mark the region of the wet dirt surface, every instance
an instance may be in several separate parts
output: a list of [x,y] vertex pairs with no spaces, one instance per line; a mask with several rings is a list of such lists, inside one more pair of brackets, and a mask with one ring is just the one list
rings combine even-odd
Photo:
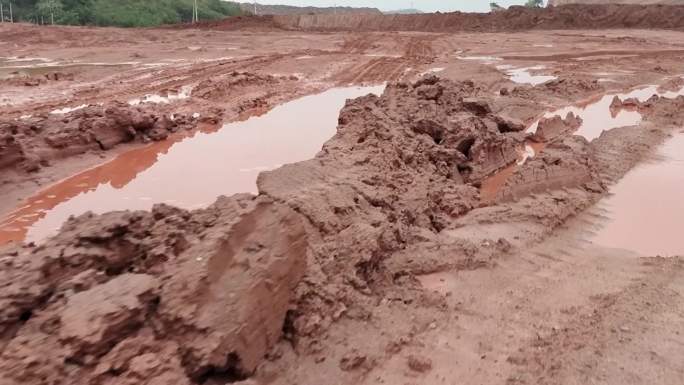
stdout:
[[602,201],[598,207],[605,212],[606,219],[588,240],[602,246],[633,251],[643,255],[652,255],[671,256],[684,254],[681,230],[684,217],[684,203],[680,194],[684,189],[684,134],[678,133],[658,150],[653,159],[636,167],[610,190],[610,196]]
[[[253,384],[440,384],[453,382],[560,385],[598,383],[631,385],[680,383],[684,340],[684,265],[675,241],[678,184],[680,175],[682,114],[683,34],[673,30],[629,30],[609,15],[595,18],[562,12],[590,26],[606,23],[605,29],[524,31],[531,19],[500,32],[409,31],[449,25],[419,22],[424,18],[460,20],[464,15],[411,16],[402,31],[384,30],[396,22],[366,25],[379,31],[337,30],[344,19],[296,20],[336,30],[332,33],[279,28],[273,18],[251,18],[190,28],[130,30],[2,25],[3,67],[62,63],[127,64],[66,67],[38,73],[17,73],[0,81],[0,217],[18,209],[13,231],[2,236],[19,239],[28,228],[31,241],[61,225],[58,235],[32,245],[0,246],[0,370],[9,384],[75,383],[108,384],[170,383],[188,385],[244,380]],[[342,98],[361,95],[338,89],[387,83],[385,94],[351,100],[337,116]],[[676,12],[648,11],[661,26],[676,25]],[[331,96],[323,104],[294,106],[314,94]],[[86,214],[63,222],[66,216],[88,210],[103,214]],[[457,24],[465,29],[481,25],[480,19]],[[541,117],[542,136],[529,132]],[[661,223],[645,229],[645,219],[649,215]],[[558,120],[545,112],[574,113]],[[650,99],[655,92],[673,99]],[[322,124],[319,115],[334,116]],[[102,212],[138,208],[143,211]]]

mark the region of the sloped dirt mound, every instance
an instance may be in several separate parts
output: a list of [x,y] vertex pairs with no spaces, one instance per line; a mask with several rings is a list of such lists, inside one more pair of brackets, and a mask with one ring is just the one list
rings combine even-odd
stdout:
[[[292,325],[298,335],[320,334],[333,320],[332,314],[343,314],[347,310],[358,314],[368,313],[372,299],[361,293],[379,292],[393,283],[386,267],[392,256],[419,243],[437,243],[438,233],[453,221],[479,204],[479,192],[476,186],[485,176],[514,162],[524,139],[523,124],[492,113],[492,108],[482,96],[489,93],[470,82],[455,82],[426,77],[413,84],[390,84],[381,97],[371,95],[348,102],[340,114],[338,132],[325,146],[315,159],[287,166],[258,176],[259,192],[287,204],[307,218],[316,262],[320,269],[300,287],[298,313],[294,315]],[[477,259],[476,252],[462,254],[463,250],[477,249],[474,245],[452,244],[452,254],[442,256],[454,265]]]
[[0,275],[0,365],[4,383],[56,383],[185,384],[204,381],[213,377],[238,379],[252,372],[271,346],[280,338],[285,315],[295,288],[305,271],[307,242],[301,218],[292,211],[267,199],[244,195],[220,199],[207,209],[190,212],[158,204],[151,212],[118,212],[97,216],[87,214],[66,222],[59,235],[39,247],[17,248],[3,254]]

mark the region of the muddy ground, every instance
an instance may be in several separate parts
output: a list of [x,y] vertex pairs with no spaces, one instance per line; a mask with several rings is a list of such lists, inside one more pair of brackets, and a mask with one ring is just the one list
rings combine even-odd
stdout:
[[[684,267],[681,259],[606,248],[588,241],[604,217],[595,206],[630,169],[653,156],[659,145],[684,128],[684,99],[615,100],[610,108],[640,111],[644,118],[638,125],[614,128],[591,141],[573,134],[581,122],[573,119],[541,121],[537,136],[524,131],[545,112],[572,105],[586,105],[604,96],[651,84],[672,91],[682,88],[684,33],[660,30],[558,30],[502,33],[334,32],[287,31],[255,23],[244,30],[224,31],[219,28],[128,30],[1,25],[0,91],[0,215],[21,207],[24,200],[51,184],[130,150],[176,141],[198,130],[212,131],[227,122],[262,114],[280,103],[338,86],[390,82],[383,95],[350,100],[340,114],[338,131],[315,158],[260,174],[257,195],[224,196],[207,208],[189,211],[158,204],[153,210],[80,216],[66,223],[59,235],[39,245],[4,245],[0,275],[0,365],[3,384],[175,384],[244,382],[252,384],[440,384],[444,383],[523,384],[676,384],[683,379]],[[535,86],[513,83],[506,70],[532,67],[528,72],[557,78]],[[519,167],[520,149],[533,141],[540,152]],[[168,98],[170,103],[136,103],[150,94]],[[51,112],[87,105],[79,110]]]

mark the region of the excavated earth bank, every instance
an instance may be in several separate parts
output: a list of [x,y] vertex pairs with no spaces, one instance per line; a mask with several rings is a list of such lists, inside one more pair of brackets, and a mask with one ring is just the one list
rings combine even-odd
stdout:
[[[543,29],[602,29],[617,28],[672,29],[679,30],[684,29],[684,5],[638,5],[616,4],[595,4],[591,5],[573,4],[555,7],[539,8],[530,8],[519,6],[513,6],[504,11],[478,14],[460,12],[408,15],[376,15],[372,14],[362,15],[329,14],[321,15],[279,15],[262,19],[282,28],[289,29],[332,31],[403,31],[448,32],[470,31],[487,32],[513,31]],[[229,19],[222,23],[226,29],[234,22],[241,23],[246,21]]]
[[[516,162],[528,136],[523,123],[502,112],[514,94],[559,92],[558,83],[522,88],[492,100],[491,93],[472,82],[456,82],[428,76],[414,83],[391,83],[381,97],[371,95],[348,102],[340,114],[338,132],[313,159],[261,174],[258,180],[259,196],[241,195],[220,198],[208,208],[190,212],[159,204],[150,212],[117,212],[101,215],[88,214],[69,220],[55,237],[40,245],[23,245],[4,250],[0,258],[0,370],[3,384],[155,384],[226,383],[279,370],[281,383],[302,382],[300,374],[313,369],[306,365],[288,368],[295,359],[282,350],[293,349],[301,359],[312,356],[330,375],[351,381],[355,373],[369,371],[383,358],[337,348],[336,340],[324,338],[339,322],[353,320],[369,326],[353,333],[397,354],[405,343],[376,330],[372,320],[387,321],[376,308],[388,305],[388,298],[435,312],[444,311],[444,298],[423,292],[415,276],[447,269],[465,270],[494,265],[498,258],[544,237],[560,224],[601,197],[609,183],[619,178],[683,121],[684,96],[674,100],[653,98],[637,107],[647,116],[642,126],[610,131],[591,143],[579,137],[567,136],[550,141],[542,153],[519,168],[493,203],[481,203],[479,187],[487,177]],[[141,114],[144,126],[131,117],[122,136],[148,135],[157,123]],[[428,372],[433,364],[424,357],[411,357],[407,365],[414,372]],[[577,125],[571,118],[547,126]],[[83,111],[83,121],[90,122],[91,111]],[[117,119],[106,113],[96,119]],[[96,144],[97,130],[88,133]]]

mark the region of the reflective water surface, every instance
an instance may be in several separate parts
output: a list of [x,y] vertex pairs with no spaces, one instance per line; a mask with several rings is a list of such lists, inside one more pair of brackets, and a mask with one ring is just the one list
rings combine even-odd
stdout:
[[[673,98],[679,95],[684,95],[684,88],[678,91],[658,92],[657,86],[648,86],[625,93],[605,95],[599,99],[591,101],[583,105],[566,107],[561,109],[544,114],[544,118],[550,118],[558,115],[564,118],[571,112],[583,119],[583,123],[575,134],[583,136],[590,141],[600,136],[602,132],[615,128],[635,125],[640,123],[642,119],[641,114],[637,111],[627,109],[611,110],[610,106],[615,96],[619,97],[623,101],[630,98],[635,98],[642,102],[647,100],[654,95],[658,95],[662,97]],[[528,131],[532,132],[536,131],[538,121],[531,125]]]
[[219,196],[245,192],[256,192],[256,179],[259,172],[276,168],[283,164],[312,158],[335,133],[339,112],[346,100],[371,93],[381,94],[385,86],[340,88],[309,96],[279,106],[262,116],[227,124],[214,132],[198,132],[191,137],[178,136],[124,153],[111,161],[64,180],[29,198],[0,224],[0,243],[11,241],[37,241],[53,234],[69,216],[82,214],[88,211],[99,213],[128,209],[149,209],[155,203],[166,203],[189,209],[207,206]]
[[666,142],[658,152],[658,159],[638,165],[610,190],[611,194],[598,205],[607,211],[609,218],[590,240],[594,243],[609,247],[632,250],[648,256],[661,255],[684,255],[684,133],[680,133]]

